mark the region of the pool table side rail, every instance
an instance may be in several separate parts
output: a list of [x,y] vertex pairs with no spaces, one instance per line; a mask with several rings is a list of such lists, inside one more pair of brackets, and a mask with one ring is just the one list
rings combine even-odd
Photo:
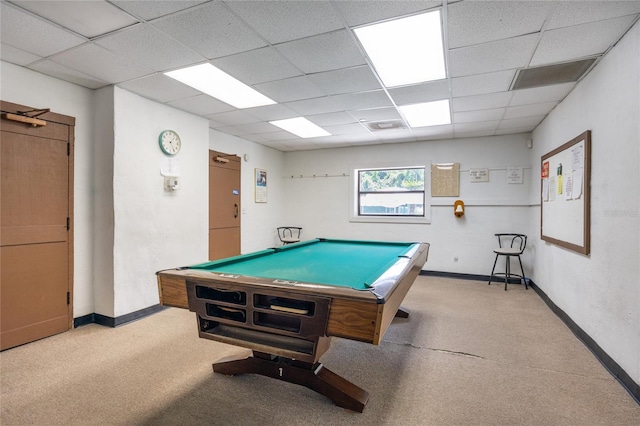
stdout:
[[423,242],[412,254],[411,258],[400,258],[395,266],[402,267],[402,271],[393,279],[398,283],[391,288],[389,292],[385,292],[384,297],[379,299],[376,305],[357,300],[337,299],[332,300],[327,328],[327,335],[346,338],[370,343],[377,345],[381,342],[384,335],[405,297],[426,261],[428,256],[429,244]]

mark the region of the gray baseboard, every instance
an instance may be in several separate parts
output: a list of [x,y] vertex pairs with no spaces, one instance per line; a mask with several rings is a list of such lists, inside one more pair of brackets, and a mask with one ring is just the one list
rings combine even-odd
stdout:
[[74,319],[74,328],[90,324],[97,324],[109,327],[116,327],[145,317],[161,311],[167,308],[158,304],[133,312],[117,317],[116,318],[94,313],[75,318]]

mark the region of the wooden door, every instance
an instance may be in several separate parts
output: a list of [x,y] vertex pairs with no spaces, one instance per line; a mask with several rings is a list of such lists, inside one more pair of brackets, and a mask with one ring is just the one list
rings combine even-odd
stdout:
[[240,178],[241,166],[240,157],[209,150],[209,260],[214,260],[241,254],[240,239],[240,216],[241,212],[240,193]]
[[5,349],[69,330],[72,326],[73,318],[71,298],[72,292],[72,264],[73,158],[74,118],[52,113],[45,113],[36,118],[46,121],[46,125],[34,127],[30,124],[7,119],[7,113],[33,110],[28,107],[2,102],[2,110],[0,150],[1,159],[0,250],[0,349]]

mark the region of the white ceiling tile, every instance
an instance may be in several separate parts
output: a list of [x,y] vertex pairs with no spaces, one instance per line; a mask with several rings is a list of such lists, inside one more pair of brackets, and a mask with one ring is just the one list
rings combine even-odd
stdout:
[[535,129],[536,125],[529,125],[529,126],[517,128],[510,128],[502,129],[498,128],[495,132],[495,135],[502,135],[526,133],[529,133]]
[[208,117],[207,117],[209,121],[209,127],[215,129],[221,128],[229,125],[221,122]]
[[359,110],[353,110],[348,112],[357,120],[363,120],[366,122],[372,122],[394,120],[403,119],[395,107],[384,107],[382,108],[378,108]]
[[243,137],[249,134],[251,134],[251,132],[249,132],[245,129],[243,129],[243,125],[238,125],[240,126],[222,126],[215,129],[224,133],[229,134],[236,136]]
[[268,140],[275,141],[283,141],[295,139],[301,139],[297,136],[285,131],[277,131],[275,132],[264,133],[258,134],[262,137]]
[[457,97],[485,94],[496,92],[507,92],[515,75],[515,70],[508,70],[492,73],[473,75],[463,77],[453,78],[451,82],[452,88],[452,96]]
[[559,101],[565,98],[568,93],[575,87],[576,83],[572,82],[560,84],[512,91],[513,95],[511,99],[510,106],[518,105],[522,105],[555,101]]
[[477,129],[475,130],[470,130],[466,131],[462,130],[454,130],[454,138],[476,138],[481,137],[492,136],[495,134],[495,130],[488,129],[488,130]]
[[472,123],[456,123],[454,126],[454,130],[457,134],[461,132],[486,131],[490,130],[491,131],[495,131],[499,123],[499,120],[489,120],[485,121]]
[[534,116],[547,115],[559,102],[548,102],[546,103],[532,104],[528,105],[514,106],[509,107],[504,115],[504,119],[512,119],[517,118]]
[[491,72],[514,69],[526,66],[534,51],[538,40],[538,34],[531,34],[523,36],[465,47],[450,50],[449,57],[449,64],[450,76],[457,77],[475,74]]
[[626,16],[605,21],[601,21],[547,31],[543,35],[531,61],[532,66],[562,62],[603,53],[619,39],[621,35],[625,33],[635,19],[635,16]]
[[82,86],[91,89],[97,89],[109,85],[109,83],[100,80],[94,77],[87,75],[76,70],[59,64],[49,60],[42,60],[27,66],[31,69],[50,76]]
[[390,129],[381,131],[373,132],[378,139],[383,140],[392,140],[395,142],[414,141],[416,136],[415,133],[412,129],[406,128],[400,129]]
[[349,113],[345,112],[335,112],[333,113],[310,115],[306,116],[307,119],[320,126],[324,126],[344,124],[352,123],[357,122]]
[[37,55],[33,54],[12,46],[8,45],[4,43],[1,43],[0,50],[0,59],[4,61],[23,66],[34,62],[42,58]]
[[537,126],[544,118],[544,114],[539,116],[518,118],[501,120],[498,129],[530,128],[531,130]]
[[340,105],[341,109],[346,111],[364,109],[393,106],[392,102],[383,90],[379,90],[375,91],[363,92],[358,93],[338,95],[331,97]]
[[361,65],[364,65],[366,62],[364,57],[358,48],[355,41],[346,30],[342,30],[297,40],[277,45],[276,48],[292,63],[298,68],[307,74],[344,68]]
[[253,86],[254,89],[277,102],[286,102],[323,96],[324,94],[312,81],[308,76],[299,76],[281,80],[258,84]]
[[328,113],[340,111],[344,111],[345,110],[337,100],[333,97],[322,97],[320,98],[310,99],[286,103],[285,106],[303,116],[310,115]]
[[275,132],[281,131],[282,129],[278,127],[267,122],[257,122],[255,123],[250,123],[240,124],[235,126],[239,131],[243,131],[246,134],[259,134]]
[[452,99],[452,109],[454,112],[458,112],[481,109],[485,109],[505,107],[508,105],[512,97],[512,92],[508,92],[498,92],[479,95],[460,97],[456,97]]
[[481,122],[485,121],[498,120],[502,119],[505,112],[505,108],[497,108],[493,109],[490,109],[460,112],[456,112],[452,115],[455,123],[462,123]]
[[640,13],[640,1],[573,1],[571,2],[556,2],[557,4],[553,14],[546,24],[546,29],[553,29],[581,24],[596,21]]
[[453,137],[453,125],[450,124],[448,125],[429,126],[423,127],[416,127],[411,129],[413,133],[418,139],[427,138],[449,138]]
[[243,111],[261,120],[268,121],[278,120],[282,119],[291,118],[298,116],[299,114],[281,104],[275,104],[258,107],[248,108]]
[[145,20],[149,20],[153,19],[186,9],[210,0],[185,0],[173,1],[125,0],[110,0],[110,2],[115,4],[122,9]]
[[302,72],[299,70],[288,61],[273,47],[265,47],[220,58],[211,61],[212,64],[246,84],[250,85],[289,78],[302,75]]
[[266,42],[257,35],[225,8],[221,2],[210,2],[190,9],[183,13],[168,16],[152,22],[153,25],[170,35],[199,53],[210,59],[228,55],[265,46]]
[[350,124],[345,124],[326,126],[323,127],[324,129],[333,135],[339,135],[359,133],[370,133],[364,126],[359,123],[348,123]]
[[450,49],[504,39],[537,32],[541,30],[547,16],[554,6],[554,2],[518,1],[491,1],[475,2],[471,1],[453,4],[448,7],[448,36]]
[[235,110],[231,106],[208,95],[201,94],[193,97],[168,102],[168,105],[199,115],[207,116],[214,114]]
[[135,18],[110,3],[102,1],[51,1],[13,0],[19,6],[88,38],[94,37],[127,27],[138,22]]
[[256,122],[260,121],[251,115],[241,110],[236,110],[232,111],[214,114],[206,115],[205,117],[211,120],[228,125],[236,125]]
[[354,134],[344,135],[340,135],[339,138],[346,143],[356,144],[375,143],[379,143],[380,141],[375,134],[371,133],[356,133]]
[[332,31],[344,27],[339,15],[328,1],[295,1],[236,1],[228,2],[227,6],[251,26],[263,37],[271,43],[274,44]]
[[309,75],[309,79],[315,83],[326,95],[333,95],[378,89],[382,88],[375,75],[368,66],[360,66],[358,67],[348,68],[325,72],[318,73]]
[[120,55],[124,55],[141,64],[149,67],[157,71],[165,71],[207,60],[202,56],[197,54],[164,33],[149,25],[138,25],[133,27],[99,39],[96,43]]
[[195,96],[201,93],[190,87],[162,74],[154,74],[139,79],[133,80],[118,84],[119,87],[147,98],[159,101],[164,103]]
[[392,18],[399,17],[434,8],[442,5],[442,1],[375,1],[375,8],[368,1],[337,1],[333,3],[339,10],[349,26],[357,26],[380,21]]
[[51,58],[54,61],[65,66],[73,68],[82,72],[88,75],[110,83],[117,83],[155,73],[152,69],[139,65],[128,59],[117,55],[97,45],[88,43],[81,46],[61,53]]
[[0,4],[0,38],[4,44],[10,45],[30,53],[45,57],[84,43],[86,39],[65,30],[59,27],[9,5],[3,1]]
[[269,141],[258,134],[249,134],[243,136],[243,139],[254,142],[263,144],[266,142],[268,142]]
[[397,105],[406,105],[418,103],[427,102],[444,99],[448,99],[450,97],[449,80],[445,79],[421,84],[400,87],[388,89],[389,94],[393,100]]

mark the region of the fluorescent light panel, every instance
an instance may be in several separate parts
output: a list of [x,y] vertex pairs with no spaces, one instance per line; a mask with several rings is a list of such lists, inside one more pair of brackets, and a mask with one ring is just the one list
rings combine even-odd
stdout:
[[307,138],[332,135],[304,117],[298,117],[296,118],[286,119],[282,120],[270,121],[270,123],[302,138]]
[[411,127],[420,127],[440,125],[451,124],[451,117],[449,103],[449,99],[431,102],[401,106],[397,107]]
[[392,87],[442,79],[446,77],[440,10],[358,28],[354,30],[377,72],[386,87]]
[[173,78],[202,92],[218,99],[239,109],[273,104],[277,103],[226,73],[211,64],[207,63],[164,73],[169,77]]

